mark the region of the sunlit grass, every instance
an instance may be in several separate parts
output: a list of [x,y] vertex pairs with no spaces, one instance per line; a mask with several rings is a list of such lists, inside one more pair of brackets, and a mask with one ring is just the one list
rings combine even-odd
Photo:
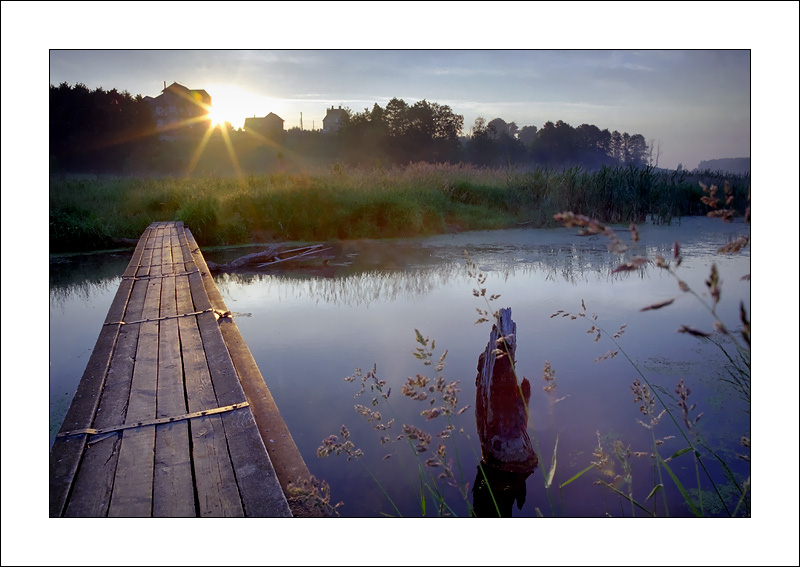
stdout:
[[[412,237],[450,232],[518,227],[555,227],[553,215],[562,210],[572,210],[611,223],[640,222],[647,215],[657,222],[668,222],[683,215],[704,214],[702,183],[717,183],[715,176],[655,172],[651,169],[619,168],[590,173],[576,168],[563,171],[488,169],[468,165],[418,164],[392,168],[348,168],[339,164],[300,173],[251,174],[243,171],[226,131],[209,131],[195,143],[194,155],[183,177],[139,178],[131,177],[86,179],[53,176],[50,182],[50,230],[52,251],[76,251],[111,246],[113,238],[138,238],[151,221],[182,220],[192,229],[201,245],[257,243],[272,241],[319,241],[339,239]],[[190,175],[215,136],[220,137],[235,172],[232,176]],[[733,200],[743,202],[748,190],[749,178],[731,178]]]

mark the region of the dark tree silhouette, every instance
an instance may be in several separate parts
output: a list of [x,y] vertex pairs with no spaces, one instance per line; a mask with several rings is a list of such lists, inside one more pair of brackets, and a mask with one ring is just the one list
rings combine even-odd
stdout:
[[[383,107],[376,103],[362,112],[354,112],[346,108],[339,127],[335,132],[309,131],[291,128],[276,146],[242,131],[235,131],[228,125],[212,134],[198,158],[198,140],[160,141],[156,135],[149,103],[139,95],[98,88],[92,91],[81,83],[50,86],[50,164],[53,171],[135,173],[141,171],[172,173],[188,171],[226,173],[238,168],[250,171],[284,170],[292,164],[296,167],[340,161],[353,164],[378,165],[406,164],[412,162],[454,163],[462,161],[490,167],[521,165],[553,167],[580,165],[590,169],[620,165],[644,166],[652,163],[653,151],[641,134],[603,130],[592,124],[582,124],[575,128],[562,120],[545,122],[540,128],[530,125],[520,127],[499,117],[487,122],[482,116],[476,119],[468,136],[461,138],[465,119],[447,106],[423,99],[411,105],[395,96]],[[231,160],[229,148],[233,149],[238,161]]]

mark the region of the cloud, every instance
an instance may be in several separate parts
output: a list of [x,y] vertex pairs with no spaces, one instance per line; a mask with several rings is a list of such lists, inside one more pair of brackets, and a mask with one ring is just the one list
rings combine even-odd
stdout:
[[440,76],[480,77],[481,76],[499,77],[511,75],[512,71],[498,68],[494,69],[473,69],[461,67],[437,67],[424,69],[424,72],[431,75]]

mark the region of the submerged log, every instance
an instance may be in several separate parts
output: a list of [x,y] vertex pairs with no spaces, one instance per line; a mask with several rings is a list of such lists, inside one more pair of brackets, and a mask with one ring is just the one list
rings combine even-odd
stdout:
[[225,272],[247,269],[254,269],[266,267],[273,264],[304,257],[331,249],[325,248],[321,244],[311,245],[289,250],[282,250],[283,244],[276,244],[270,246],[264,251],[243,256],[224,264],[217,264],[213,262],[207,261],[207,265],[212,273]]
[[486,349],[479,357],[476,381],[476,421],[483,459],[486,464],[507,472],[530,473],[536,468],[538,461],[527,430],[530,383],[525,377],[519,385],[515,371],[516,325],[511,318],[511,308],[500,310],[497,322],[492,329]]

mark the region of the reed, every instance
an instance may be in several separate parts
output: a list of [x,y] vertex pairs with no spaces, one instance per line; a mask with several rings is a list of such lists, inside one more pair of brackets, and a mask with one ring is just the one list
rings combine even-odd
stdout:
[[[710,446],[697,427],[703,415],[702,400],[693,399],[688,377],[667,388],[655,382],[624,348],[625,324],[614,330],[607,330],[597,316],[589,311],[582,300],[581,310],[574,313],[558,310],[550,316],[585,322],[593,342],[609,341],[613,348],[594,360],[599,362],[620,356],[628,361],[636,376],[630,388],[641,416],[636,422],[651,432],[651,446],[644,450],[635,450],[616,438],[609,448],[597,431],[598,444],[587,467],[564,481],[557,467],[558,437],[554,439],[552,457],[549,464],[539,463],[552,515],[569,515],[569,510],[556,507],[551,489],[556,486],[561,492],[593,471],[598,474],[593,483],[616,495],[626,507],[619,510],[622,515],[671,516],[667,492],[676,490],[689,512],[696,516],[749,516],[751,479],[737,478],[727,461],[730,455]],[[658,255],[653,258],[623,258],[629,246],[605,222],[573,212],[554,214],[554,220],[567,226],[578,227],[585,233],[606,236],[609,240],[609,248],[622,256],[623,260],[613,272],[632,272],[651,264],[668,273],[676,280],[676,293],[692,295],[710,315],[709,331],[684,325],[679,331],[716,345],[728,362],[729,382],[749,405],[750,398],[750,322],[744,304],[740,302],[740,319],[734,328],[722,321],[715,311],[721,296],[721,283],[715,264],[711,265],[703,296],[686,284],[679,273],[682,260],[680,245],[676,241],[670,261]],[[430,509],[426,503],[433,501],[439,514],[452,516],[453,510],[437,480],[456,488],[469,507],[466,484],[454,472],[462,467],[456,453],[456,466],[446,458],[447,449],[440,443],[434,456],[417,464],[419,485],[410,485],[408,490],[419,491],[420,511],[423,516]],[[437,361],[433,355],[435,344],[416,331],[418,346],[415,356],[429,366],[435,365],[436,381],[419,374],[408,380],[401,393],[415,401],[427,402],[429,393],[436,392],[448,401],[442,373],[446,352]],[[499,316],[492,303],[500,297],[485,288],[486,277],[467,256],[465,270],[477,285],[471,293],[481,301],[476,324],[490,322]],[[698,182],[700,202],[710,209],[709,216],[730,220],[733,216],[734,190],[726,184],[723,198],[716,198],[717,187]],[[407,440],[416,458],[433,446],[431,434],[407,423],[395,441]],[[373,407],[388,400],[390,391],[385,391],[386,382],[378,379],[374,366],[373,371],[364,375],[359,371],[347,381],[361,380],[360,396],[368,387],[381,395],[372,400]],[[552,418],[554,405],[567,397],[558,397],[555,369],[545,360],[542,376]],[[651,464],[653,481],[646,493],[637,493],[633,478],[634,462],[641,459]],[[429,419],[466,411],[466,407],[456,412],[457,383],[451,383],[452,403],[426,409],[420,414]],[[332,436],[320,449],[320,456],[343,451],[355,457],[352,447]],[[718,254],[735,254],[749,244],[749,237],[743,237],[720,248]],[[356,405],[356,410],[369,421],[382,422],[380,413],[368,407]],[[686,445],[670,454],[662,454],[665,441],[681,438]],[[673,298],[641,307],[641,311],[652,312],[666,309],[674,302]],[[695,488],[677,475],[677,468],[693,467]],[[444,472],[436,479],[426,474],[425,467],[441,467]],[[454,429],[450,422],[438,436],[447,438]],[[630,239],[639,240],[637,227],[630,223]],[[741,447],[750,449],[750,437],[741,436]],[[534,432],[531,436],[539,454],[539,441]],[[392,420],[374,428],[383,430],[392,424]],[[736,454],[735,458],[750,460],[748,455]],[[387,443],[392,439],[382,434],[381,443]],[[748,207],[743,214],[748,223],[750,214]],[[657,503],[659,499],[664,503],[660,511]],[[491,489],[489,479],[484,477],[485,484]]]
[[[435,359],[435,341],[415,330],[415,337],[418,345],[413,354],[423,365],[434,370],[434,376],[419,374],[407,379],[400,392],[401,400],[422,404],[426,408],[418,413],[424,419],[425,427],[409,423],[396,424],[397,414],[390,399],[392,393],[385,380],[379,378],[376,364],[366,374],[359,368],[344,381],[361,384],[354,397],[370,397],[369,405],[355,404],[354,409],[374,431],[384,460],[398,458],[407,466],[416,471],[416,482],[409,481],[409,490],[419,495],[419,515],[457,516],[458,512],[450,501],[448,490],[455,490],[458,499],[462,501],[468,515],[472,514],[469,498],[469,484],[464,477],[455,437],[463,432],[463,427],[457,430],[456,421],[470,406],[458,407],[459,381],[447,381],[443,374],[447,350]],[[338,435],[328,435],[316,451],[319,458],[344,454],[348,460],[358,461],[365,453],[352,442],[350,430],[343,424]],[[331,510],[329,493],[326,500],[320,498],[318,487],[296,485],[292,490],[293,494],[312,504],[321,502]],[[386,497],[398,516],[403,515],[374,473],[361,462],[367,472]],[[403,457],[403,448],[412,460],[411,466]],[[434,434],[427,430],[430,425],[440,430]],[[387,420],[383,413],[392,413],[392,418]]]
[[[622,492],[612,483],[597,481],[649,514],[656,515],[634,499],[630,486],[630,468],[626,466],[632,454],[652,457],[657,480],[645,501],[665,490],[663,470],[667,474],[691,511],[697,516],[706,516],[706,505],[703,499],[701,472],[712,489],[713,508],[735,517],[741,508],[746,516],[750,514],[749,497],[750,477],[740,482],[732,472],[729,465],[698,433],[696,426],[704,413],[693,413],[698,404],[688,402],[691,390],[681,377],[674,389],[674,396],[651,382],[640,367],[628,354],[619,342],[625,325],[613,334],[604,329],[596,315],[589,315],[582,301],[582,310],[574,315],[560,310],[551,315],[588,321],[590,333],[596,342],[603,338],[613,343],[614,349],[597,358],[595,362],[621,355],[632,365],[638,377],[631,387],[636,405],[648,421],[637,420],[639,424],[653,431],[665,414],[674,425],[674,432],[685,440],[686,446],[665,459],[659,453],[659,448],[669,436],[658,439],[653,432],[652,451],[632,453],[615,445],[614,452],[623,466],[625,474],[622,479],[629,489],[627,493]],[[684,326],[678,331],[706,340],[717,346],[728,361],[727,371],[732,380],[725,380],[734,386],[745,402],[750,403],[750,321],[743,302],[740,302],[740,321],[737,329],[732,329],[717,316],[716,308],[721,296],[721,284],[715,263],[711,266],[709,276],[705,283],[710,303],[680,277],[679,268],[682,262],[680,246],[676,241],[671,262],[658,255],[651,262],[675,278],[679,293],[692,295],[710,314],[713,331]],[[565,211],[554,218],[566,226],[575,226],[588,233],[608,236],[610,249],[623,255],[627,247],[606,225],[595,219]],[[708,216],[730,221],[734,215],[734,192],[729,184],[725,184],[724,206],[720,207],[721,200],[716,197],[717,187],[698,182],[703,194],[700,201],[710,209]],[[685,488],[667,463],[686,454],[691,454],[696,475],[697,489]],[[635,271],[651,261],[645,258],[637,257],[619,265],[614,271]],[[749,243],[749,237],[743,237],[720,248],[717,253],[736,253]],[[675,301],[675,297],[642,307],[640,311],[653,311],[666,308]],[[724,482],[710,472],[704,459],[715,460],[722,470]],[[590,463],[594,468],[602,471],[608,462],[604,457]],[[562,484],[562,488],[589,471],[590,466]],[[631,224],[632,239],[636,240],[639,234]],[[749,438],[742,437],[742,446],[749,448]],[[744,216],[749,224],[750,211],[747,206]],[[666,498],[664,498],[665,514],[669,515]],[[597,456],[603,457],[603,449],[599,446]],[[749,456],[735,455],[748,461]]]
[[556,226],[552,215],[568,209],[605,222],[629,222],[651,217],[657,222],[669,222],[684,215],[697,214],[703,204],[699,181],[707,185],[729,183],[736,208],[744,200],[750,178],[710,173],[663,172],[648,168],[620,167],[588,172],[578,167],[562,170],[489,169],[466,165],[417,163],[395,168],[349,168],[342,165],[295,174],[279,173],[260,175],[146,178],[122,177],[51,177],[50,182],[50,244],[52,252],[89,250],[112,246],[115,238],[137,238],[152,221],[183,220],[204,246],[284,241],[321,241],[339,239],[406,237],[467,230]]

